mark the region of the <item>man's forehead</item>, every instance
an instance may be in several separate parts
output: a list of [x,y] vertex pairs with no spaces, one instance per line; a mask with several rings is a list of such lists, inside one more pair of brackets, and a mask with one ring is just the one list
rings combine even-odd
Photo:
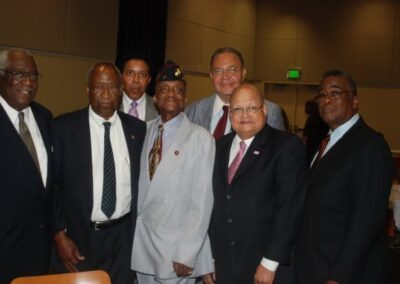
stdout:
[[334,76],[329,76],[331,77],[324,78],[321,83],[319,87],[319,90],[322,90],[330,88],[341,88],[349,85],[349,83],[346,78],[342,77]]

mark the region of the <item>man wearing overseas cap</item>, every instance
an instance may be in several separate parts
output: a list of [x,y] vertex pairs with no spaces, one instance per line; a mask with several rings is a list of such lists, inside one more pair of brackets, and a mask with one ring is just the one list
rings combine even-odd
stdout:
[[186,84],[182,69],[172,61],[168,61],[165,65],[161,67],[156,78],[156,83],[154,101],[161,116],[147,123],[147,131],[141,157],[139,184],[138,209],[132,253],[132,263],[131,268],[136,271],[139,284],[156,283],[195,283],[195,278],[213,271],[213,265],[210,244],[207,232],[213,204],[212,185],[212,174],[215,150],[215,145],[212,137],[205,129],[190,122],[183,111],[186,100]]

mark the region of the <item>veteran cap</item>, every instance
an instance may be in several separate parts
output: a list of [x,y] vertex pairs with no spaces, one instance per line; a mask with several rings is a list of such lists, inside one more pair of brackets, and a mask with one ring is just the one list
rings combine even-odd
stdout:
[[182,81],[186,83],[183,72],[179,65],[172,61],[173,60],[169,60],[160,68],[156,77],[156,84],[157,82],[166,81]]

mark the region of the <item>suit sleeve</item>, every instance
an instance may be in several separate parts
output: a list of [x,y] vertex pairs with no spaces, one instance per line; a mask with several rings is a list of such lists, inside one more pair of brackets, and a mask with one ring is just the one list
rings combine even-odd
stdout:
[[178,245],[176,253],[173,257],[172,260],[186,265],[193,268],[195,267],[196,259],[205,239],[209,225],[213,205],[212,176],[215,153],[215,141],[207,132],[206,136],[196,137],[198,142],[193,144],[195,148],[194,153],[198,153],[193,158],[195,162],[191,172],[187,172],[186,175],[192,175],[191,203],[188,210],[185,224],[183,230],[182,237]]
[[60,132],[59,122],[56,120],[54,123],[53,139],[54,147],[53,146],[54,152],[54,190],[52,200],[52,235],[53,235],[62,230],[66,229],[66,223],[63,216],[62,192],[60,187],[61,181],[61,173],[62,149],[61,150],[62,145],[61,130]]
[[393,161],[388,147],[380,135],[371,141],[364,147],[360,156],[353,167],[354,171],[352,172],[353,178],[351,183],[349,189],[353,190],[352,197],[352,211],[345,235],[336,258],[331,269],[330,278],[341,283],[354,283],[360,276],[364,267],[364,263],[371,249],[381,233],[384,222],[393,175]]
[[300,140],[292,136],[287,142],[280,146],[280,153],[275,165],[275,200],[274,215],[272,221],[270,233],[264,249],[263,256],[268,259],[276,261],[280,263],[289,263],[295,240],[298,232],[300,220],[305,198],[305,194],[304,181],[307,169],[306,165],[305,148]]

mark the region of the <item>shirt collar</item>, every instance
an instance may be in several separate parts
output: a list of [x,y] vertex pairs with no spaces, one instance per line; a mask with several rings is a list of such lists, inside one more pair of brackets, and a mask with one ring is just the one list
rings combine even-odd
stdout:
[[103,123],[106,122],[106,121],[111,123],[112,126],[116,121],[118,116],[117,111],[115,111],[111,117],[107,120],[106,120],[102,117],[95,113],[91,106],[89,104],[89,118],[99,126],[103,126]]
[[[125,104],[126,105],[130,106],[133,100],[127,95],[125,91],[123,91],[123,100]],[[136,101],[137,105],[139,105],[146,100],[146,93],[142,93],[144,94],[137,100]]]
[[212,114],[213,116],[220,112],[221,110],[222,112],[222,107],[225,105],[229,106],[229,104],[225,104],[218,95],[217,93],[215,100],[214,101],[213,110],[213,114]]
[[233,141],[234,144],[239,145],[239,144],[242,140],[246,145],[246,150],[249,147],[253,140],[254,140],[255,136],[252,137],[247,139],[243,140],[236,134]]
[[[16,121],[18,121],[18,115],[20,111],[17,110],[10,106],[3,97],[3,96],[0,95],[0,104],[3,108],[7,114],[9,118],[13,123]],[[25,116],[25,120],[31,119],[30,118],[31,114],[31,110],[29,105],[28,107],[22,110],[23,113],[24,111]]]
[[162,124],[163,124],[164,133],[166,134],[169,132],[174,130],[178,128],[183,120],[184,116],[184,114],[182,111],[180,114],[168,121],[164,123],[162,123],[161,116],[159,118],[156,124],[157,127]]
[[330,131],[330,140],[331,140],[335,141],[339,139],[356,123],[360,117],[360,116],[357,112],[356,114],[352,116],[349,120],[332,131]]

